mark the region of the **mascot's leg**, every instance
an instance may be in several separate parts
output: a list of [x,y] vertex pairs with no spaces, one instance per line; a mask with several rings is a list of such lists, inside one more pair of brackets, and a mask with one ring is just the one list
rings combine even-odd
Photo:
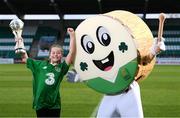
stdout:
[[106,117],[111,118],[109,117],[113,116],[113,114],[116,110],[116,100],[115,102],[116,96],[111,96],[105,95],[102,100],[99,107],[97,115],[97,118],[102,118]]
[[142,103],[141,102],[140,89],[138,84],[135,80],[130,86],[129,91],[120,95],[119,98],[120,98],[118,103],[118,101],[117,100],[118,108],[118,112],[120,113],[121,117],[132,117],[141,118],[145,117],[143,115]]
[[120,94],[114,95],[105,95],[101,102],[97,115],[97,118],[106,117],[110,118],[115,116],[116,117],[130,117],[143,118],[143,111],[142,106],[140,93],[140,89],[138,84],[135,80],[130,86],[128,91],[124,92]]

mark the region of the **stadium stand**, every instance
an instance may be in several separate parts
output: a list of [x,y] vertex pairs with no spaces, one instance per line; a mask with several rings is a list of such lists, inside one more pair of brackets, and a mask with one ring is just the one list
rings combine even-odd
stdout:
[[48,57],[49,54],[49,50],[50,46],[56,42],[57,42],[57,37],[55,36],[41,36],[39,42],[39,48],[38,55],[36,56],[41,57]]
[[67,55],[69,51],[69,47],[70,39],[66,33],[65,39],[63,45],[63,51],[64,51],[63,55],[66,56],[67,56]]
[[[30,56],[34,58],[42,59],[43,58],[47,58],[47,57],[49,53],[48,49],[53,43],[57,42],[60,36],[60,34],[59,29],[53,27],[53,25],[51,28],[51,24],[50,22],[49,26],[40,25],[40,26],[36,24],[34,25],[26,25],[23,30],[23,34],[25,45]],[[178,19],[167,19],[165,22],[164,28],[164,32],[163,36],[166,40],[165,41],[166,47],[166,51],[165,51],[161,53],[157,56],[157,63],[169,63],[173,64],[176,63],[180,64],[180,53],[180,23],[179,25],[180,20]],[[14,45],[15,45],[14,41],[14,37],[10,29],[7,24],[6,27],[4,26],[0,28],[0,57],[3,58],[13,58],[17,59],[20,57],[16,55],[14,53]],[[152,32],[154,37],[157,37],[158,23],[158,19],[146,19],[145,23],[146,22]],[[69,45],[69,39],[68,34],[65,34],[65,36],[63,44],[64,55],[65,57],[68,53]],[[68,23],[64,25],[68,26],[74,26],[74,30],[79,24],[82,20],[77,22],[78,21],[74,22],[73,20],[64,23]],[[32,23],[27,21],[26,20],[27,24],[31,24]]]
[[38,27],[38,29],[35,36],[37,46],[36,44],[37,51],[38,49],[36,56],[36,58],[44,58],[48,57],[49,51],[48,51],[50,47],[53,43],[57,42],[58,36],[59,38],[59,31],[53,28],[49,27],[45,27],[41,26],[43,27]]
[[[157,56],[157,63],[162,64],[180,64],[180,27],[179,20],[177,19],[167,19],[165,23],[164,29],[163,36],[166,40],[165,41],[166,47],[166,51],[164,51]],[[154,36],[155,37],[157,37],[158,32],[157,31],[158,25],[157,27],[157,23],[158,19],[157,21],[153,20],[149,20],[148,23],[151,29]]]

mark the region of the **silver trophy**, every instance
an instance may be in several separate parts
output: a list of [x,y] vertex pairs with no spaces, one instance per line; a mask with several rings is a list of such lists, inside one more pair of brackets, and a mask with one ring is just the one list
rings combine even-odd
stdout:
[[23,43],[23,38],[21,37],[24,24],[23,21],[22,21],[19,19],[13,19],[10,23],[9,25],[12,30],[13,33],[15,37],[15,40],[16,44],[14,48],[15,48],[15,53],[24,53],[25,52],[24,41]]

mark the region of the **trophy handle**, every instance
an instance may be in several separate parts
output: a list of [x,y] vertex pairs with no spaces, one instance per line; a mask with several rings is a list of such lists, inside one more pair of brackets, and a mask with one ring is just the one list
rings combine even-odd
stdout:
[[15,30],[17,31],[13,30],[12,31],[15,37],[15,42],[16,40],[16,39],[21,38],[22,38],[22,30]]

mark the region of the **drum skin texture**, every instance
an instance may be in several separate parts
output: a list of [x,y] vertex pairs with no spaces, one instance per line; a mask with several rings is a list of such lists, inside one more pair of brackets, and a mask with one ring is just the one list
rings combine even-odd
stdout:
[[150,48],[153,42],[153,37],[151,32],[147,25],[143,21],[143,20],[136,15],[130,12],[121,10],[117,10],[103,14],[102,14],[88,18],[79,24],[75,31],[76,35],[76,54],[74,66],[77,72],[80,76],[81,81],[85,83],[91,88],[101,93],[110,94],[116,94],[122,92],[136,79],[137,81],[145,79],[151,71],[155,63],[155,59],[151,60],[147,59],[150,52]]

